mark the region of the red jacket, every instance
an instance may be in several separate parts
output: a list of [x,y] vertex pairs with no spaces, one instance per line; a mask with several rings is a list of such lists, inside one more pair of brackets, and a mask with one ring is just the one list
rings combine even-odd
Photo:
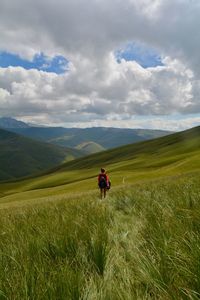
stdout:
[[106,184],[109,185],[109,178],[107,174],[105,173],[100,173],[98,176],[98,185],[100,182],[100,178],[103,176],[106,180]]

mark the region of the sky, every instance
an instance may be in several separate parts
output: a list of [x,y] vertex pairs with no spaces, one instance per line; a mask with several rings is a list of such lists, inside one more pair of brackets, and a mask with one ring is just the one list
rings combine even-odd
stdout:
[[140,128],[178,130],[183,130],[200,124],[200,18],[200,0],[58,0],[1,0],[0,17],[0,116],[9,116],[20,120],[44,125],[74,127],[108,126],[128,128]]

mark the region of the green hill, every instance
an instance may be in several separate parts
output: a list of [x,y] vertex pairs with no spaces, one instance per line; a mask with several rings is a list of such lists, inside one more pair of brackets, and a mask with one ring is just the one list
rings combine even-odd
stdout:
[[[70,162],[59,167],[58,170],[66,170],[91,169],[103,165],[109,167],[109,170],[117,170],[132,171],[136,170],[140,171],[144,169],[157,169],[169,166],[176,168],[178,163],[178,167],[184,166],[189,169],[198,168],[200,162],[198,159],[198,155],[200,151],[200,126],[192,129],[152,140],[142,142],[113,149],[100,153],[88,156],[83,159],[79,159]],[[190,166],[192,161],[194,161],[194,166]]]
[[[97,185],[96,181],[96,177],[101,166],[105,167],[109,172],[112,182],[113,187],[121,186],[125,184],[131,184],[138,181],[177,175],[200,169],[200,126],[189,130],[152,140],[138,143],[117,148],[94,154],[68,162],[56,167],[39,177],[27,179],[18,183],[11,183],[6,185],[0,186],[0,191],[3,196],[23,191],[24,193],[18,195],[23,199],[31,197],[45,197],[52,194],[61,194],[67,192],[81,192],[96,189]],[[17,197],[14,194],[13,199]]]
[[82,143],[77,146],[76,145],[76,149],[80,150],[86,154],[90,154],[100,152],[105,150],[105,148],[104,148],[100,145],[96,143],[92,142],[85,142],[83,143]]
[[81,155],[80,151],[60,147],[26,138],[17,134],[1,129],[0,130],[0,180],[12,179],[29,175],[37,173],[57,165],[65,161],[72,159]]

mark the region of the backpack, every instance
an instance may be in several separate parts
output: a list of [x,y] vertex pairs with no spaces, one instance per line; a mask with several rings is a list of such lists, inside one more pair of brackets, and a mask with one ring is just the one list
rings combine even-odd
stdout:
[[106,174],[100,174],[99,187],[102,188],[106,188],[107,187]]
[[108,191],[111,187],[111,181],[110,180],[108,182],[107,189]]

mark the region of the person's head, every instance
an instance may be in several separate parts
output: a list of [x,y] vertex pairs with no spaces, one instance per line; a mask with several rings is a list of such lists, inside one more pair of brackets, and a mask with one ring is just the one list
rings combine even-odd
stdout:
[[101,173],[105,173],[105,169],[103,168],[101,168]]

